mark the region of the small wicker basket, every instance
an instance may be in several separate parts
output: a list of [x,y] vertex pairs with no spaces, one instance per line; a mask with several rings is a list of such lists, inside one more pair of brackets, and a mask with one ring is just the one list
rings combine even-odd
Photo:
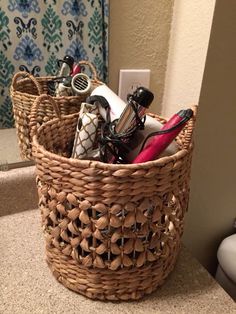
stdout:
[[[15,122],[15,126],[17,131],[18,142],[22,159],[32,159],[31,142],[29,126],[29,117],[32,105],[38,95],[44,94],[48,94],[48,82],[55,77],[36,77],[24,71],[20,71],[13,76],[10,92],[13,104],[13,110]],[[54,97],[62,115],[65,115],[75,113],[79,111],[81,103],[85,100],[88,94],[85,94],[81,96],[70,96]],[[55,113],[50,106],[43,106],[38,112],[37,121],[41,124],[55,117]],[[80,61],[79,64],[83,66],[87,66],[90,68],[92,75],[92,84],[97,85],[101,84],[97,77],[96,71],[93,65],[86,61]]]
[[[193,107],[194,115],[181,132],[177,139],[179,150],[176,154],[153,161],[140,164],[107,164],[96,161],[69,158],[78,117],[78,113],[61,117],[55,100],[45,95],[38,98],[33,105],[30,117],[33,153],[36,164],[37,181],[39,196],[39,205],[46,242],[46,254],[48,264],[57,280],[70,289],[93,299],[108,300],[123,300],[138,299],[145,295],[150,293],[162,284],[174,267],[180,247],[180,240],[183,232],[184,216],[188,206],[190,172],[193,143],[192,139],[196,112],[196,107]],[[37,129],[38,110],[46,103],[53,107],[59,117],[43,124]],[[162,122],[166,121],[155,114],[150,115]]]

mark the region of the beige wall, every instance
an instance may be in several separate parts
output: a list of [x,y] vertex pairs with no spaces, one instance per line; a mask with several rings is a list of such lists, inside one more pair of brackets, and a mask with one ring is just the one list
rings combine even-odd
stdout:
[[185,244],[191,249],[194,254],[206,268],[213,272],[215,264],[217,248],[221,240],[227,235],[233,232],[232,227],[236,214],[236,110],[236,23],[236,0],[217,0],[205,69],[200,97],[199,106],[198,121],[195,136],[195,149],[193,161],[190,202],[189,211],[187,218],[184,239]]
[[118,90],[119,69],[146,68],[151,69],[151,74],[150,89],[155,93],[155,100],[151,110],[155,112],[161,112],[161,103],[163,95],[166,66],[168,51],[169,34],[172,14],[173,0],[145,0],[141,1],[133,0],[110,0],[109,49],[109,85],[116,93]]
[[189,107],[189,104],[198,104],[203,75],[211,28],[215,4],[215,0],[175,0],[170,40],[165,87],[163,102],[163,107],[162,114],[168,117],[183,108]]
[[215,0],[175,0],[175,9],[166,80],[166,89],[162,109],[161,105],[163,94],[168,48],[168,43],[173,1],[167,1],[147,0],[143,1],[127,0],[110,0],[110,39],[109,64],[110,87],[117,92],[119,68],[151,68],[151,88],[155,93],[157,100],[152,110],[168,116],[183,106],[199,102],[199,110],[195,135],[195,149],[193,161],[190,201],[183,240],[185,244],[208,270],[213,273],[216,265],[216,253],[218,245],[224,237],[232,232],[232,226],[236,213],[235,191],[236,187],[235,143],[236,131],[236,90],[235,86],[236,60],[236,28],[235,24],[236,16],[236,0],[221,1],[217,1],[203,81],[202,90],[201,86],[210,33]]

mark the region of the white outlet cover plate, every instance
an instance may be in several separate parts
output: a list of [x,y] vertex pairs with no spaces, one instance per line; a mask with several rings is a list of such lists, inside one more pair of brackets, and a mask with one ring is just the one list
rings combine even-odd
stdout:
[[122,100],[126,102],[127,100],[127,96],[129,93],[133,93],[133,92],[137,87],[142,86],[148,88],[149,88],[150,82],[150,69],[122,69],[120,70],[119,79],[119,86],[118,95]]

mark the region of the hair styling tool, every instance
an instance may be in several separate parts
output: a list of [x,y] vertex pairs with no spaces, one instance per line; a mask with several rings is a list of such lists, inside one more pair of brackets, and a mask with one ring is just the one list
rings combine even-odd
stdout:
[[79,64],[75,64],[74,63],[72,72],[71,76],[75,76],[76,74],[81,73],[81,66]]
[[[159,121],[155,119],[148,115],[146,115],[145,125],[144,129],[139,129],[134,132],[130,141],[129,142],[129,150],[125,156],[126,159],[128,163],[131,163],[140,152],[143,146],[144,148],[143,144],[147,143],[146,138],[149,138],[149,134],[154,133],[160,130],[163,126],[163,124]],[[159,157],[167,156],[175,154],[178,150],[178,146],[176,142],[177,141],[172,141],[164,151],[163,151]]]
[[[118,162],[125,162],[125,155],[129,151],[128,144],[129,140],[133,134],[136,130],[144,127],[145,120],[144,115],[146,110],[150,105],[154,97],[152,93],[147,89],[143,87],[138,87],[132,95],[128,95],[128,102],[125,106],[121,114],[119,119],[116,119],[111,122],[111,114],[107,119],[108,111],[106,111],[106,122],[101,130],[101,138],[100,140],[102,149],[101,154],[102,161],[111,163]],[[122,106],[123,101],[116,95],[111,92],[106,86],[104,90],[108,90],[109,99],[114,100]],[[99,102],[99,98],[95,97],[105,97],[95,95],[86,99],[89,103],[91,100]],[[105,113],[99,109],[102,116],[105,117]],[[110,111],[112,111],[111,104],[109,101],[108,105],[110,106]],[[118,108],[113,105],[114,110]]]
[[[145,123],[145,128],[136,130],[133,134],[128,146],[126,145],[127,152],[123,152],[125,153],[124,160],[129,163],[135,158],[140,151],[142,144],[147,136],[152,133],[161,129],[163,125],[159,121],[152,117],[146,114]],[[91,93],[91,97],[94,96],[100,96],[104,97],[107,101],[110,108],[110,118],[111,122],[116,119],[119,119],[127,104],[106,85],[102,84],[94,89]],[[170,155],[174,154],[177,150],[177,146],[175,142],[172,142],[162,154]],[[99,105],[99,111],[101,116],[107,121],[106,114],[107,116],[107,111]]]
[[73,90],[75,94],[80,95],[88,93],[91,89],[92,86],[90,78],[85,74],[83,73],[79,73],[72,77],[71,85],[72,89]]
[[86,98],[86,103],[82,103],[79,117],[77,125],[72,154],[71,158],[79,158],[100,159],[101,154],[103,155],[104,146],[102,142],[98,139],[98,145],[94,145],[94,141],[98,135],[97,129],[100,127],[99,124],[100,123],[99,119],[100,111],[98,105],[103,107],[107,113],[105,119],[106,122],[101,125],[101,134],[108,123],[109,126],[110,120],[110,108],[109,104],[105,98],[101,96],[90,96]]
[[105,97],[98,95],[95,95],[87,97],[86,102],[92,104],[96,104],[98,108],[100,114],[103,118],[105,121],[101,126],[100,132],[100,136],[98,140],[99,144],[100,156],[100,160],[104,162],[107,162],[110,157],[111,159],[111,156],[115,155],[118,160],[119,157],[114,149],[114,144],[116,143],[122,145],[122,143],[118,136],[114,133],[112,128],[113,124],[111,122],[111,108],[109,103]]
[[68,55],[67,55],[62,59],[64,60],[58,60],[57,63],[60,70],[59,69],[58,77],[62,77],[69,76],[70,74],[73,70],[74,58]]
[[153,160],[157,158],[173,140],[176,137],[186,124],[188,120],[193,116],[193,112],[192,109],[182,110],[177,113],[170,118],[160,131],[152,133],[148,136],[143,144],[143,148],[148,138],[155,136],[150,141],[145,148],[141,150],[140,154],[131,162],[134,163],[140,163]]
[[[128,102],[119,119],[114,121],[112,124],[114,124],[112,134],[121,139],[122,142],[127,144],[130,140],[130,138],[137,129],[144,129],[145,117],[145,112],[152,102],[154,98],[153,93],[144,87],[138,87],[133,94],[129,94],[127,97]],[[110,157],[108,161],[109,163],[113,163],[117,162],[117,156],[121,156],[123,155],[124,160],[125,150],[126,146],[120,143],[116,144],[115,142],[115,149],[116,155],[113,151],[113,156]],[[119,161],[120,157],[118,157]]]
[[72,80],[71,76],[70,76],[63,78],[61,83],[59,83],[57,88],[55,92],[55,95],[59,97],[62,96],[72,96],[73,94],[73,92],[71,86],[71,80]]
[[62,59],[64,60],[59,59],[57,62],[58,68],[59,66],[59,71],[56,77],[48,82],[48,86],[49,94],[53,96],[67,96],[71,95],[71,90],[70,92],[67,83],[65,85],[63,80],[69,76],[72,71],[74,62],[74,58],[68,55],[67,55]]
[[[107,100],[108,105],[110,108],[109,113],[110,111],[110,121],[112,121],[119,118],[122,112],[126,106],[126,103],[116,94],[105,84],[102,84],[94,89],[91,93],[91,97],[94,96],[102,97]],[[107,120],[107,111],[101,106],[99,106],[100,115],[105,119],[103,120]],[[98,100],[98,105],[99,105],[99,101]]]
[[116,123],[115,130],[117,133],[121,133],[128,132],[134,130],[139,126],[144,129],[144,121],[141,120],[144,116],[146,110],[150,105],[153,101],[154,97],[153,93],[146,88],[144,87],[139,87],[133,92],[135,93],[127,95],[127,100],[128,102],[120,117]]
[[94,105],[86,103],[82,103],[81,106],[80,113],[77,125],[72,154],[71,158],[75,158],[82,159],[87,158],[89,154],[93,150],[94,146],[94,142],[96,137],[98,125],[98,110],[96,105]]

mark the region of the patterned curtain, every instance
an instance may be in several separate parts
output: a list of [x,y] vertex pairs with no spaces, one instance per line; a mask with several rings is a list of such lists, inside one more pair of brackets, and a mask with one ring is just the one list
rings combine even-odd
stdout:
[[65,54],[71,55],[76,61],[83,60],[88,60],[96,67],[99,78],[105,82],[107,81],[108,56],[108,0],[8,0],[10,1],[0,0],[0,128],[6,128],[14,126],[11,100],[9,96],[9,88],[13,74],[21,70],[25,70],[36,76],[55,75],[57,71],[57,59],[62,59]]

